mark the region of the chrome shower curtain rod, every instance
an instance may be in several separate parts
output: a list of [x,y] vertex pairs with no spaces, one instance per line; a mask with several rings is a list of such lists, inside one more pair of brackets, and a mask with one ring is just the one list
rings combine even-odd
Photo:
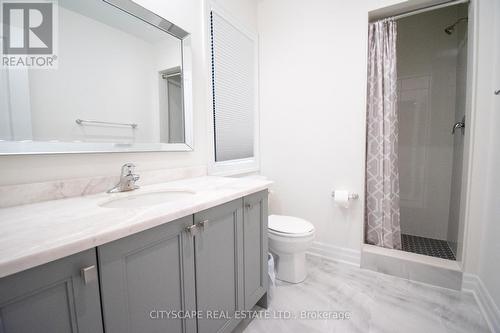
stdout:
[[470,1],[468,0],[454,0],[456,1],[452,1],[435,5],[430,6],[415,10],[411,11],[405,12],[401,14],[393,16],[389,16],[388,18],[392,18],[392,19],[396,20],[411,16],[429,11],[447,7],[460,4],[467,3]]

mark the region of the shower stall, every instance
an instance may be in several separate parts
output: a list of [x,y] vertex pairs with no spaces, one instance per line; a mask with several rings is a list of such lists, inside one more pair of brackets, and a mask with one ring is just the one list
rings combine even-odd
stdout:
[[466,87],[467,71],[467,4],[461,4],[398,19],[397,55],[397,72],[399,133],[398,148],[399,156],[400,216],[402,243],[402,250],[454,260],[456,256],[460,219],[461,183],[465,128]]
[[[462,186],[464,139],[467,133],[466,104],[467,78],[468,3],[461,3],[382,20],[383,32],[381,57],[369,71],[369,86],[367,129],[367,177],[365,243],[455,261],[464,230],[461,205],[463,193]],[[391,166],[389,185],[377,185],[370,165],[373,161],[373,129],[382,132],[390,130],[388,124],[395,127],[392,141],[385,140],[377,167],[385,170],[377,172],[376,177],[387,177],[386,167]],[[377,99],[370,95],[374,89],[370,82],[377,82],[370,78],[377,66],[381,67],[380,89],[384,90]],[[388,108],[395,115],[388,122],[386,118],[373,126],[373,108],[381,108],[379,119]],[[390,216],[374,234],[376,223],[370,214],[375,214],[378,209],[381,216]],[[395,57],[390,55],[390,44],[383,44],[395,36]],[[395,73],[388,75],[384,67],[395,67]],[[381,199],[377,201],[372,200],[373,194],[378,191]],[[386,92],[394,82],[396,93]],[[396,26],[395,33],[387,35],[387,31],[394,28],[391,24]],[[394,152],[395,157],[390,159],[388,151]],[[387,79],[390,75],[394,76],[392,81]],[[393,240],[388,242],[388,233]],[[394,94],[394,105],[390,104]],[[378,100],[380,105],[373,106]]]

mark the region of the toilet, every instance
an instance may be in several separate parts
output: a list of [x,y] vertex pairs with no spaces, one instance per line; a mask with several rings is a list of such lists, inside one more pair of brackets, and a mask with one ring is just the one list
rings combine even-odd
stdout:
[[305,253],[311,245],[314,239],[315,228],[311,223],[303,219],[291,216],[275,215],[270,215],[268,219],[268,228],[269,250],[277,258],[276,278],[280,280],[292,283],[299,283],[305,280],[307,274]]

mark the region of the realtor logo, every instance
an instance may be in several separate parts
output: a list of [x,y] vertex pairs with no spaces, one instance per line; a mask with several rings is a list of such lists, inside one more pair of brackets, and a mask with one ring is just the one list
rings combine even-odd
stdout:
[[3,46],[3,54],[51,54],[53,49],[53,30],[52,3],[3,3],[3,11],[4,33],[5,42]]
[[31,67],[54,68],[54,64],[57,57],[54,53],[56,27],[55,22],[56,4],[52,1],[35,1],[31,2],[23,1],[2,1],[2,66],[13,67]]

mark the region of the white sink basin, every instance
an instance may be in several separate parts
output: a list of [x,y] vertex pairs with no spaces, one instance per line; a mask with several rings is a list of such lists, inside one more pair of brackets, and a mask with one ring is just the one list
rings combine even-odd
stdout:
[[125,197],[113,198],[98,205],[106,208],[133,208],[140,207],[157,205],[166,203],[174,201],[185,198],[191,196],[195,194],[195,192],[187,190],[166,190],[162,191],[145,193],[132,194],[124,196]]

